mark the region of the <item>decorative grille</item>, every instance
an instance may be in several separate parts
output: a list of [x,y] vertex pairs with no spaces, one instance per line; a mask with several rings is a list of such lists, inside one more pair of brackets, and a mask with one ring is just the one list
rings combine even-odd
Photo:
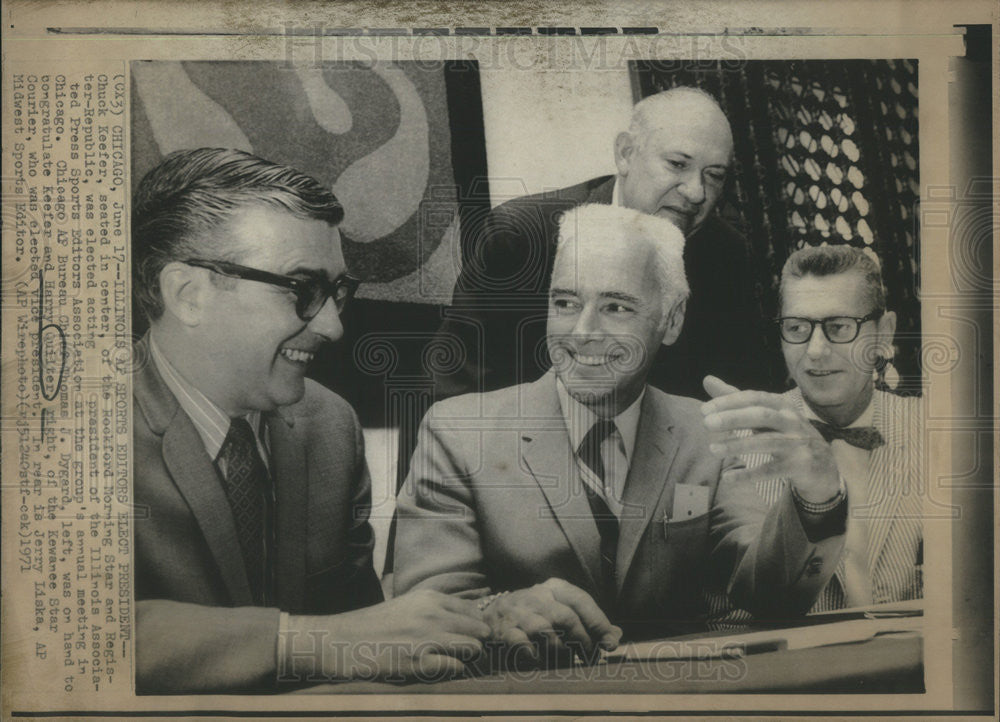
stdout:
[[[881,262],[891,308],[898,313],[895,365],[901,379],[897,392],[917,393],[920,386],[920,336],[918,212],[919,176],[917,61],[905,60],[772,61],[672,63],[641,61],[633,67],[640,98],[681,84],[700,87],[718,99],[731,122],[736,146],[733,178],[718,211],[746,233],[761,314],[768,318],[777,315],[777,285],[781,267],[790,253],[806,244],[847,243],[864,248]],[[776,334],[767,343],[777,348]],[[774,376],[780,379],[784,369],[776,369]]]

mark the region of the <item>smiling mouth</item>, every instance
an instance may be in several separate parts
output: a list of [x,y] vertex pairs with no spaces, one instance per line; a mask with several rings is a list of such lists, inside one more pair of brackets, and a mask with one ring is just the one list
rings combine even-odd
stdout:
[[573,360],[581,365],[593,367],[605,366],[614,362],[623,354],[612,352],[597,355],[591,354],[582,354],[569,349],[569,353]]
[[294,364],[305,366],[315,357],[315,353],[301,349],[283,348],[278,352],[280,356],[287,361]]
[[817,377],[821,378],[830,376],[841,372],[837,370],[807,370],[806,374],[813,377]]

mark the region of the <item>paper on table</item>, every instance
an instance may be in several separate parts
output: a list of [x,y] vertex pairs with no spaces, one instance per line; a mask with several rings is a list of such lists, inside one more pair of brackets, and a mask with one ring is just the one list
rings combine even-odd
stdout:
[[679,640],[663,640],[629,643],[608,655],[608,661],[735,658],[754,653],[786,649],[790,650],[864,641],[881,634],[922,631],[923,625],[922,616],[892,616],[850,620],[802,627]]

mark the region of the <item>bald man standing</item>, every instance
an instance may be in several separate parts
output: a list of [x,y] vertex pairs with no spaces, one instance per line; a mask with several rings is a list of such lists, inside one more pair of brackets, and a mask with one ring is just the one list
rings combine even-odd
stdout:
[[453,300],[437,338],[460,347],[465,362],[455,373],[436,375],[437,399],[461,393],[490,390],[539,378],[551,364],[545,344],[546,292],[551,277],[558,218],[566,211],[587,202],[622,206],[670,219],[686,236],[684,262],[691,289],[684,328],[675,345],[659,352],[649,375],[650,384],[668,392],[704,398],[701,381],[706,374],[718,375],[746,388],[769,388],[773,386],[765,359],[764,334],[746,267],[749,259],[747,241],[715,213],[732,164],[733,140],[729,122],[714,98],[697,88],[680,87],[645,98],[635,106],[630,127],[614,140],[617,175],[598,178],[555,192],[516,198],[495,208],[486,219],[480,242],[466,255]]

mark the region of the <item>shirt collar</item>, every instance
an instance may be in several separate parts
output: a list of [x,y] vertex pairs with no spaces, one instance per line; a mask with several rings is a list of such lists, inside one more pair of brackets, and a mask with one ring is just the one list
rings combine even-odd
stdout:
[[[150,352],[154,365],[167,386],[196,428],[210,457],[216,459],[227,436],[231,420],[223,410],[183,377],[169,362],[158,347],[155,335],[151,330],[150,335]],[[249,422],[257,438],[258,444],[262,444],[261,427],[261,412],[255,409],[243,417]]]
[[[556,385],[558,398],[574,452],[578,449],[584,438],[598,418],[589,408],[574,399],[567,390],[561,380],[557,376]],[[645,394],[645,388],[638,397],[625,411],[613,418],[623,442],[627,461],[631,464],[636,438],[642,401]]]
[[621,185],[619,182],[619,178],[616,176],[613,187],[611,206],[620,207],[622,206],[621,195]]
[[[872,398],[864,411],[851,423],[843,428],[866,427],[872,427],[874,419],[874,406],[875,396],[873,392]],[[807,419],[822,421],[809,405],[807,401],[803,397],[803,406],[805,415]]]

